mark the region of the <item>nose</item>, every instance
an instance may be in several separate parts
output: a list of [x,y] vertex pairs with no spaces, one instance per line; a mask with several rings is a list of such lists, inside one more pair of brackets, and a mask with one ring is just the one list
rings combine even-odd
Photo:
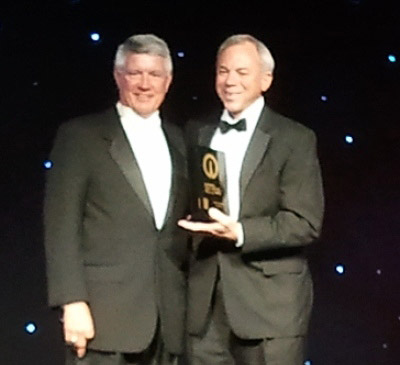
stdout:
[[149,89],[149,75],[148,75],[145,73],[143,73],[140,80],[139,85],[140,88],[145,90]]
[[225,83],[227,85],[235,85],[237,82],[237,78],[235,72],[231,71],[229,72],[228,72],[226,76]]

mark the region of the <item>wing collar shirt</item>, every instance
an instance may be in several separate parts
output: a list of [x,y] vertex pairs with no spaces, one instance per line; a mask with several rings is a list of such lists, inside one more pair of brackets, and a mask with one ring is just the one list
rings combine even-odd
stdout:
[[161,230],[165,220],[170,196],[172,167],[171,158],[166,138],[161,125],[161,120],[158,111],[154,112],[150,117],[144,118],[137,114],[132,108],[125,106],[118,102],[116,106],[120,118],[121,124],[126,135],[139,167],[147,192],[153,212],[155,225],[158,230]]
[[[222,151],[225,155],[227,183],[227,192],[229,211],[229,215],[236,220],[238,220],[240,211],[240,178],[243,161],[252,136],[265,103],[264,98],[261,96],[249,106],[237,118],[233,119],[226,109],[222,113],[221,119],[230,124],[234,124],[244,117],[246,120],[246,130],[241,132],[231,128],[227,133],[222,134],[219,128],[217,128],[211,141],[210,147],[215,150]],[[236,245],[240,247],[243,243],[243,230]]]

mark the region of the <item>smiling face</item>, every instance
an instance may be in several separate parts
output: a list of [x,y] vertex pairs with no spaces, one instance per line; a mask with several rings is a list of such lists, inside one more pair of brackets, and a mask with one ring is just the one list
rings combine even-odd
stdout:
[[261,60],[256,47],[252,42],[245,42],[230,46],[221,52],[217,60],[216,75],[216,90],[219,97],[227,110],[234,118],[238,116],[261,95],[270,87],[272,80],[272,72],[263,70]]
[[129,53],[126,58],[124,67],[120,68],[114,70],[114,77],[119,90],[119,97],[121,103],[132,108],[139,115],[146,118],[158,110],[164,99],[171,83],[172,79],[171,73],[167,71],[166,61],[163,57],[156,55]]

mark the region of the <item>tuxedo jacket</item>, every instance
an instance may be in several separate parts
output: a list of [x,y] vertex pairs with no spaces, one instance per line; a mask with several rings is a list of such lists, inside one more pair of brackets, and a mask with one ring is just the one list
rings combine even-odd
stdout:
[[[189,333],[199,335],[204,331],[210,309],[214,287],[218,276],[222,287],[223,299],[230,327],[237,336],[244,339],[287,337],[306,334],[312,303],[312,281],[303,249],[319,237],[323,215],[323,195],[320,169],[316,151],[316,139],[314,133],[304,126],[280,115],[265,106],[258,121],[244,158],[240,179],[240,195],[241,203],[239,217],[244,233],[244,245],[240,248],[235,248],[233,243],[213,238],[194,239],[189,275],[188,312]],[[217,114],[192,125],[189,133],[192,137],[191,144],[209,146],[221,114]]]
[[85,301],[89,304],[94,320],[96,336],[89,344],[89,348],[107,351],[140,352],[150,344],[156,329],[160,329],[167,351],[177,354],[182,351],[185,311],[185,298],[186,282],[184,269],[187,252],[186,234],[177,228],[177,220],[186,215],[186,168],[184,143],[178,128],[167,123],[163,124],[172,160],[172,179],[170,200],[164,225],[160,231],[156,230],[151,206],[140,170],[121,125],[116,110],[112,108],[104,112],[75,119],[62,125],[58,132],[51,155],[53,168],[48,172],[45,202],[45,243],[47,262],[48,292],[50,306],[58,306],[77,301]]

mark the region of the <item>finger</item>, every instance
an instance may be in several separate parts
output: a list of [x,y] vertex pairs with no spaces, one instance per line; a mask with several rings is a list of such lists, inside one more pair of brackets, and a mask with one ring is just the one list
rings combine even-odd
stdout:
[[214,234],[212,232],[224,230],[224,226],[217,222],[208,223],[200,222],[190,222],[183,220],[182,220],[177,223],[181,226],[181,227],[194,232],[202,232]]
[[87,340],[90,340],[94,338],[95,332],[93,327],[92,329],[89,329],[91,330],[85,332],[84,334]]
[[202,227],[200,226],[201,222],[194,222],[182,219],[178,221],[178,225],[183,228],[188,230],[195,231],[199,231]]
[[87,342],[85,337],[81,336],[77,342],[76,342],[74,346],[76,350],[78,357],[81,358],[85,355],[86,351]]
[[180,219],[179,221],[178,219],[177,225],[183,228],[187,228],[185,226],[188,221],[184,219]]
[[212,231],[213,235],[220,236],[222,237],[226,235],[227,231],[227,229],[223,226],[220,228],[218,228]]
[[71,335],[69,341],[71,344],[75,345],[78,341],[78,336],[76,335]]
[[65,329],[64,334],[64,341],[68,344],[75,344],[77,342],[78,338],[78,337],[75,332]]
[[86,352],[86,347],[76,347],[76,351],[78,358],[83,358],[85,356]]
[[200,228],[197,223],[193,222],[191,222],[184,220],[180,220],[179,222],[178,220],[178,225],[183,228],[187,230],[194,231],[196,232],[200,230],[201,226]]
[[208,211],[209,216],[214,220],[224,225],[225,226],[229,225],[232,221],[231,217],[230,217],[222,212],[216,208],[215,207],[211,207]]

